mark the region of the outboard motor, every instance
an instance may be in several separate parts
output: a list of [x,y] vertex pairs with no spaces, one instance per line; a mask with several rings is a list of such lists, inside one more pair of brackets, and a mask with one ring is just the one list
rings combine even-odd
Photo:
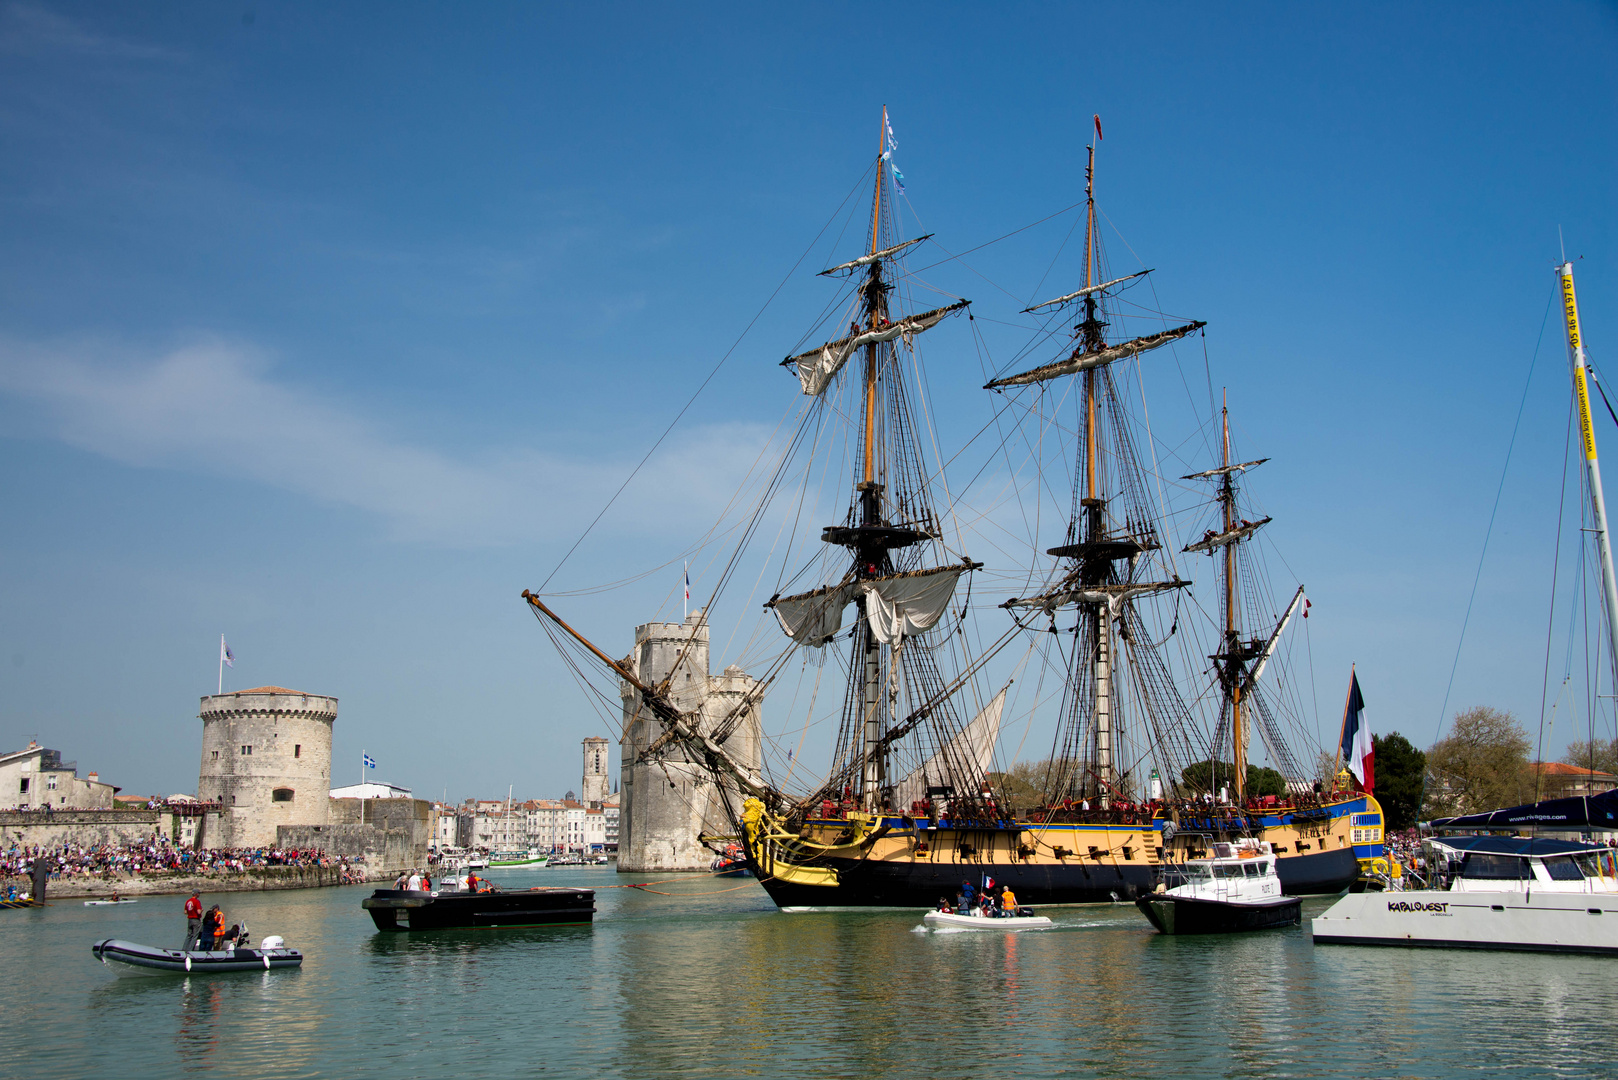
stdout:
[[284,938],[279,935],[268,935],[261,940],[259,948],[263,950],[281,949],[285,947]]

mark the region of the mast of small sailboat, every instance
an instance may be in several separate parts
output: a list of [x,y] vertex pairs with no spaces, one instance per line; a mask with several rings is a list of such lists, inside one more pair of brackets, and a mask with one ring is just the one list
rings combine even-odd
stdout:
[[1606,611],[1610,662],[1614,679],[1618,686],[1618,580],[1616,580],[1590,405],[1585,351],[1581,336],[1571,262],[1564,262],[1557,268],[1564,309],[1564,318],[1571,361],[1583,451],[1591,502],[1594,533],[1598,547]]

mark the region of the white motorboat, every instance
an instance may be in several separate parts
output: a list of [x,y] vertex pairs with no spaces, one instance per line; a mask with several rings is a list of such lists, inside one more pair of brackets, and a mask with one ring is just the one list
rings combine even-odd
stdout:
[[1015,931],[1048,928],[1055,924],[1048,917],[1033,915],[1009,915],[993,916],[978,914],[963,915],[952,912],[934,910],[924,916],[924,925],[933,929],[945,928],[980,931]]
[[83,902],[85,906],[104,906],[134,903],[138,900],[131,898],[113,898],[115,899],[97,900],[87,900]]
[[1311,923],[1316,944],[1382,945],[1605,954],[1618,955],[1618,869],[1612,849],[1573,841],[1521,837],[1475,836],[1430,838],[1422,843],[1432,887],[1348,894]]
[[1137,906],[1159,932],[1166,934],[1226,933],[1294,926],[1300,922],[1301,899],[1285,895],[1276,868],[1276,858],[1270,843],[1247,838],[1213,844],[1213,858],[1193,860],[1166,870],[1156,892],[1136,899]]

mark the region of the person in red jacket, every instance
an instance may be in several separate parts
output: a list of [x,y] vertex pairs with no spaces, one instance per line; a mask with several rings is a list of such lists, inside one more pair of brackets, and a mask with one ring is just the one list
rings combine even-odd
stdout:
[[185,950],[189,951],[195,948],[201,925],[203,911],[198,892],[194,890],[185,903],[184,909],[187,920],[187,934],[185,946]]

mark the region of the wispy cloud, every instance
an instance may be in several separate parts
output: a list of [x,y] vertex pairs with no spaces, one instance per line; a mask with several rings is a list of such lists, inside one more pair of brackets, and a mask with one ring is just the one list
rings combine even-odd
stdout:
[[[461,546],[496,545],[570,536],[599,509],[608,492],[617,490],[633,461],[578,460],[526,447],[489,449],[471,458],[410,442],[348,405],[276,378],[268,359],[248,346],[217,340],[202,341],[155,356],[139,356],[101,342],[30,344],[0,339],[0,394],[28,405],[39,434],[131,466],[170,469],[244,479],[378,516],[398,539]],[[749,424],[697,428],[660,451],[636,479],[615,529],[703,528],[714,520],[765,442],[764,430]]]
[[137,60],[169,60],[178,58],[179,54],[167,48],[123,39],[93,31],[62,15],[35,5],[15,3],[0,7],[0,52],[15,55],[70,53],[88,56]]

